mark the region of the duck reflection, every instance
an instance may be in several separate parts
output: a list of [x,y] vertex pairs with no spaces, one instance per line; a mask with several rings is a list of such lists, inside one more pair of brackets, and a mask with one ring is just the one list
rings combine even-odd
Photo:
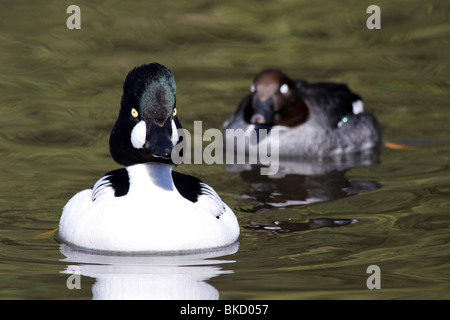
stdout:
[[92,288],[93,299],[153,299],[182,300],[186,299],[193,300],[199,299],[206,300],[215,300],[219,298],[219,291],[205,281],[222,274],[233,273],[233,270],[222,270],[221,264],[236,262],[232,260],[216,260],[216,258],[236,253],[238,249],[238,242],[230,246],[209,251],[178,255],[143,255],[139,256],[111,255],[98,254],[79,250],[69,245],[61,244],[60,251],[66,258],[61,260],[70,263],[62,273],[73,274],[75,269],[82,275],[97,279]]
[[317,219],[311,219],[306,223],[286,221],[276,221],[270,224],[251,221],[246,227],[247,228],[259,233],[264,234],[278,234],[294,232],[312,230],[326,227],[331,228],[352,224],[358,221],[355,219],[340,219],[322,218]]
[[[250,184],[248,193],[238,196],[253,201],[252,209],[242,209],[240,210],[258,214],[275,209],[283,209],[288,207],[330,201],[375,190],[382,186],[375,181],[354,180],[346,177],[347,171],[353,168],[374,165],[379,163],[379,150],[371,150],[361,153],[342,156],[319,161],[294,158],[285,158],[279,160],[279,169],[276,175],[260,175],[260,165],[232,165],[225,170],[233,172],[239,172],[242,179]],[[279,234],[317,229],[326,227],[330,228],[348,225],[358,221],[354,219],[334,219],[322,217],[318,219],[312,219],[306,222],[297,222],[289,220],[270,223],[261,223],[253,220],[245,227],[261,234]]]
[[369,151],[368,152],[314,161],[302,159],[288,158],[280,159],[278,165],[279,169],[276,175],[260,175],[260,165],[231,165],[225,170],[233,172],[239,172],[242,179],[250,184],[249,192],[240,197],[252,200],[254,205],[253,212],[260,213],[271,209],[329,201],[348,196],[372,191],[381,187],[377,182],[371,181],[353,180],[346,177],[347,171],[352,168],[374,165],[379,162],[378,151]]

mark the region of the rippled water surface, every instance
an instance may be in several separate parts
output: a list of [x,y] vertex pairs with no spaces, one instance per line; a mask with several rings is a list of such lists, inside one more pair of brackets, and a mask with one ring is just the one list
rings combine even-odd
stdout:
[[[222,2],[200,1],[184,2],[78,1],[81,11],[81,30],[68,30],[66,7],[73,3],[62,1],[3,1],[0,17],[0,299],[176,298],[251,299],[449,299],[450,123],[449,92],[449,49],[450,30],[448,1],[376,1],[381,10],[381,31],[366,28],[367,8],[373,2],[359,1],[230,1]],[[247,92],[255,74],[265,67],[278,67],[294,78],[345,82],[364,98],[366,110],[376,115],[383,127],[384,141],[396,144],[361,162],[334,163],[282,163],[282,172],[274,177],[261,177],[257,168],[230,167],[223,165],[182,165],[177,170],[195,175],[214,187],[235,212],[241,225],[239,245],[222,250],[193,255],[128,257],[98,255],[75,251],[58,243],[53,232],[58,225],[61,209],[73,194],[92,185],[106,172],[119,167],[109,157],[108,138],[118,112],[123,80],[132,67],[157,60],[171,69],[177,81],[178,115],[184,127],[192,131],[194,120],[203,120],[203,129],[219,128]],[[378,265],[381,271],[381,290],[369,290],[366,285],[369,265]],[[68,289],[67,284],[77,285],[71,276],[81,272],[80,289]]]

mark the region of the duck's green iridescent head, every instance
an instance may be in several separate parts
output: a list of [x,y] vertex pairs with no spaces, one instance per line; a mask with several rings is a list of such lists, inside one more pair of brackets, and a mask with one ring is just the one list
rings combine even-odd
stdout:
[[123,87],[123,93],[119,117],[111,134],[110,141],[110,151],[114,160],[120,164],[127,165],[152,161],[171,162],[170,156],[173,146],[178,140],[176,129],[181,127],[176,116],[176,84],[173,76],[169,69],[159,63],[152,63],[137,67],[130,71],[125,80]]

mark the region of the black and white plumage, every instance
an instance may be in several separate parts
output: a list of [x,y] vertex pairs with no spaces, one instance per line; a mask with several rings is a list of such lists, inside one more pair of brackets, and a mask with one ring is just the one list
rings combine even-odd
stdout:
[[279,139],[271,139],[272,150],[278,150],[279,155],[288,157],[297,156],[318,158],[358,152],[378,147],[381,143],[381,130],[376,118],[363,110],[363,103],[361,97],[353,92],[344,84],[323,82],[324,83],[311,83],[301,80],[292,80],[278,70],[269,69],[263,71],[256,76],[254,82],[251,86],[251,93],[244,97],[236,112],[229,117],[224,123],[224,135],[227,139],[226,129],[241,129],[247,132],[252,130],[265,129],[272,131],[277,130]]
[[115,161],[126,166],[110,172],[97,181],[92,189],[87,189],[76,194],[64,207],[59,227],[59,237],[64,242],[88,249],[104,251],[137,252],[198,250],[226,246],[237,241],[239,234],[239,226],[235,215],[212,188],[194,177],[172,171],[174,166],[171,156],[172,149],[181,139],[177,130],[181,125],[176,117],[175,94],[175,82],[169,70],[161,65],[155,63],[133,69],[128,75],[125,81],[120,113],[110,137],[110,151]]

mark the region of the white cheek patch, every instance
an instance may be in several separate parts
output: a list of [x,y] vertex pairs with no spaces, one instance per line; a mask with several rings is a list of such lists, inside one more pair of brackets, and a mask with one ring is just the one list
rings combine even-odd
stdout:
[[172,135],[171,140],[173,145],[176,145],[178,141],[179,137],[178,131],[175,123],[173,119],[172,120],[171,124],[172,130]]
[[144,147],[146,140],[146,126],[145,121],[141,121],[132,129],[131,136],[131,142],[134,148],[139,149]]

